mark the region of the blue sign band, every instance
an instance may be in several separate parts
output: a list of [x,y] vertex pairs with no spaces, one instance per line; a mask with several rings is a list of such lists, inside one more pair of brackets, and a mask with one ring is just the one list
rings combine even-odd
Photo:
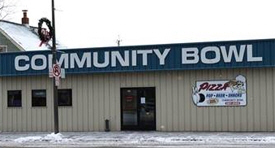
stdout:
[[[93,73],[118,72],[156,71],[165,70],[182,70],[205,69],[230,68],[271,67],[275,66],[275,39],[266,39],[264,40],[230,41],[222,42],[187,43],[183,44],[150,45],[144,46],[131,46],[117,47],[95,48],[74,49],[64,50],[59,50],[57,54],[57,61],[66,72],[66,74]],[[52,64],[52,58],[51,51],[34,51],[30,52],[0,53],[0,76],[38,75],[47,74],[49,73],[49,68]]]

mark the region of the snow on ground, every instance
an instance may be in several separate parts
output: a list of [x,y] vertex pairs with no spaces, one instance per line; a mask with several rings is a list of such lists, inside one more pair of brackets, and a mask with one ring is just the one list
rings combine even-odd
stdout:
[[64,132],[56,134],[52,133],[0,133],[0,147],[11,146],[23,146],[30,147],[28,146],[43,147],[65,147],[100,146],[145,146],[170,145],[174,146],[179,145],[188,145],[193,144],[198,145],[221,144],[226,145],[237,144],[254,145],[252,144],[263,145],[275,145],[275,133],[233,133],[229,133],[211,132],[207,133],[189,132]]

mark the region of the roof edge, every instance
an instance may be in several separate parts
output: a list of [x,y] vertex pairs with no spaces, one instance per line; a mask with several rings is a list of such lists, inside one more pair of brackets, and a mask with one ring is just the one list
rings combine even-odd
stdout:
[[[27,26],[23,24],[22,24],[9,21],[4,20],[0,20],[0,22],[3,22],[12,24],[22,26]],[[36,27],[28,25],[29,27],[34,28],[39,28],[37,27]]]
[[4,30],[0,28],[0,33],[1,33],[9,40],[21,51],[25,51],[24,48],[11,38]]

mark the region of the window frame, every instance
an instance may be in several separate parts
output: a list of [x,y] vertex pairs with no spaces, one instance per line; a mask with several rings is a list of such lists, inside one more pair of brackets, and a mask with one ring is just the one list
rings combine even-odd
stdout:
[[[72,89],[58,89],[57,93],[58,99],[58,107],[72,107],[73,106],[72,97]],[[58,93],[62,93],[59,91],[68,91],[69,93],[69,102],[68,100],[69,104],[65,105],[67,104],[60,104],[60,98],[59,100],[60,96],[59,97],[60,94]]]
[[[32,102],[32,107],[47,107],[47,93],[46,89],[33,89],[32,92],[31,100]],[[36,91],[41,91],[45,92],[45,105],[34,105],[34,92]]]
[[8,52],[7,51],[7,45],[0,45],[0,53]]
[[[17,107],[15,108],[22,107],[22,90],[7,90],[7,107],[10,108]],[[20,105],[19,106],[15,105],[13,104],[15,103],[11,104],[9,103],[11,98],[9,97],[11,96],[10,93],[12,92],[19,92],[20,94]],[[18,99],[13,99],[16,100]]]

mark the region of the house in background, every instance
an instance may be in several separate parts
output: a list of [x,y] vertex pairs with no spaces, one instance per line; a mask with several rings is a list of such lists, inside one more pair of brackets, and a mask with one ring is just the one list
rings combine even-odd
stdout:
[[[3,20],[0,20],[0,52],[9,52],[24,51],[39,50],[43,50],[50,49],[50,47],[43,44],[40,48],[39,46],[41,42],[38,35],[38,27],[29,26],[29,19],[27,16],[27,10],[23,10],[23,14],[22,23],[20,24]],[[57,40],[57,48],[66,48],[64,45],[60,44],[59,40],[58,42]],[[51,46],[51,41],[49,43]]]

